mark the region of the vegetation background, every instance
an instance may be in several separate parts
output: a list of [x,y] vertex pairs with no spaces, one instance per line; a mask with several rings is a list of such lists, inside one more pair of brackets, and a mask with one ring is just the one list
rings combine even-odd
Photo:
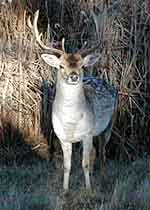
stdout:
[[[146,210],[150,209],[150,102],[150,5],[149,0],[137,0],[129,1],[117,0],[107,1],[103,0],[79,1],[68,0],[46,1],[15,1],[11,4],[4,2],[0,6],[0,121],[0,210],[14,209],[12,210],[35,209],[91,209]],[[82,146],[78,145],[74,146],[73,170],[71,176],[70,193],[66,196],[62,189],[62,155],[59,143],[53,133],[51,123],[51,106],[55,89],[56,72],[46,65],[40,58],[41,50],[36,43],[31,31],[26,24],[28,15],[32,15],[40,7],[39,29],[43,34],[43,40],[49,45],[52,39],[54,46],[59,47],[63,36],[66,40],[66,48],[68,52],[79,49],[86,42],[88,47],[101,40],[103,48],[96,51],[101,53],[101,59],[97,66],[89,70],[89,73],[103,78],[115,86],[119,92],[119,99],[117,119],[113,131],[110,143],[107,147],[107,155],[108,161],[107,174],[105,178],[100,175],[99,164],[100,160],[96,161],[95,169],[92,175],[93,191],[88,193],[84,189],[84,181],[80,161]]]

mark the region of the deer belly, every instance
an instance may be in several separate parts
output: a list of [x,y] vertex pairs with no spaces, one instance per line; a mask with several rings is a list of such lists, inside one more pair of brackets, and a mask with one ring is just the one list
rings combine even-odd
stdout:
[[86,136],[91,135],[92,135],[93,129],[93,123],[88,119],[89,117],[85,115],[81,119],[76,121],[72,120],[69,118],[65,118],[65,117],[62,119],[58,116],[53,113],[52,122],[53,120],[53,127],[56,134],[59,139],[65,141],[73,143],[83,140]]

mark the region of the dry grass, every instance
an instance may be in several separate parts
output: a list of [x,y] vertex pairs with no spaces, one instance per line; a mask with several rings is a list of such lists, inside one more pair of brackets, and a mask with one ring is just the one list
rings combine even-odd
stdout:
[[[35,46],[35,41],[27,27],[21,33],[17,32],[16,27],[17,18],[13,12],[14,11],[6,6],[0,8],[0,26],[1,28],[0,41],[0,102],[1,118],[3,123],[5,140],[8,138],[7,131],[8,133],[8,128],[13,131],[15,129],[22,134],[27,143],[30,143],[34,146],[41,143],[47,145],[47,139],[49,139],[51,127],[51,119],[46,115],[50,115],[51,111],[51,102],[52,92],[50,92],[51,88],[52,80],[51,72],[48,67],[44,67],[39,55],[39,50],[37,46]],[[14,135],[12,133],[9,138],[13,139]]]
[[150,39],[148,34],[150,30],[149,25],[150,21],[148,9],[147,7],[148,1],[133,1],[132,3],[128,1],[121,1],[120,6],[121,13],[120,17],[117,17],[116,24],[120,32],[119,42],[124,46],[124,49],[120,51],[121,54],[113,56],[114,60],[116,64],[117,72],[117,78],[119,86],[120,94],[119,110],[118,121],[118,127],[117,131],[122,145],[125,145],[126,149],[130,152],[134,153],[135,155],[139,155],[144,152],[143,149],[150,146],[149,143],[150,132],[149,127],[149,122],[150,112],[149,105],[150,101],[149,70],[149,59],[150,55],[149,50]]

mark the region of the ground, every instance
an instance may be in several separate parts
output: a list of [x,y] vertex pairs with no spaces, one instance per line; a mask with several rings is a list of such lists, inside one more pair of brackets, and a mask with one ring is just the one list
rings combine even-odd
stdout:
[[28,153],[21,159],[4,160],[2,156],[2,151],[1,149],[0,174],[0,210],[86,210],[150,210],[150,157],[140,158],[134,161],[135,162],[126,163],[122,161],[107,159],[107,174],[104,178],[100,175],[99,162],[97,159],[94,172],[91,174],[92,184],[92,191],[85,191],[83,172],[81,166],[81,147],[76,147],[73,154],[72,167],[70,182],[70,189],[68,192],[64,192],[62,188],[63,172],[62,155],[61,151],[54,153],[54,158],[50,161],[42,160],[38,157],[32,154]]

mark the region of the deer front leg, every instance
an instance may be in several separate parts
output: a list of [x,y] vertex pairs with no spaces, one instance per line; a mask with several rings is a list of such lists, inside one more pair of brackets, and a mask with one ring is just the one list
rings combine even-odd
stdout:
[[83,156],[82,165],[84,172],[85,180],[86,184],[86,188],[89,189],[91,188],[90,179],[90,173],[89,175],[90,167],[90,155],[92,148],[92,144],[93,146],[92,141],[92,137],[89,138],[84,140],[83,143]]
[[63,188],[66,190],[68,190],[69,186],[69,178],[71,167],[71,161],[72,149],[72,145],[71,143],[67,143],[61,142],[61,146],[63,151],[64,167],[64,173],[63,184]]

